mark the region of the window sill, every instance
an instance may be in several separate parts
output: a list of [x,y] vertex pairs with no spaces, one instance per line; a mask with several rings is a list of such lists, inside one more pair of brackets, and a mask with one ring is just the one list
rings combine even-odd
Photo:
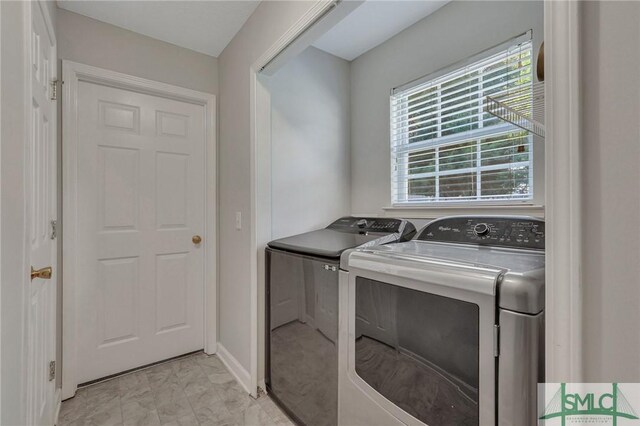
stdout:
[[544,218],[545,214],[545,209],[543,205],[538,205],[530,203],[506,204],[450,204],[442,203],[444,204],[430,206],[420,205],[409,205],[405,206],[401,205],[384,207],[385,216],[396,216],[419,219],[433,219],[445,216],[456,215],[469,215],[473,214],[484,215],[526,215]]

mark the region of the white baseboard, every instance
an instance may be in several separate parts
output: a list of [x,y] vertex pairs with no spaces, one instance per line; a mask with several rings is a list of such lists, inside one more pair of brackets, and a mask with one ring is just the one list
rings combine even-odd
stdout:
[[226,348],[218,341],[216,354],[221,360],[238,382],[246,391],[247,393],[251,394],[251,379],[250,374],[239,362],[236,358],[232,356]]

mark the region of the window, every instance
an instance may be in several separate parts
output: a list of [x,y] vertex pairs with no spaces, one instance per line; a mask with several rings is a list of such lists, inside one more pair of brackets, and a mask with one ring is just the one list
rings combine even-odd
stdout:
[[494,95],[515,89],[532,88],[532,46],[529,40],[441,76],[395,89],[391,96],[391,121],[392,203],[405,205],[463,201],[468,202],[518,200],[531,200],[533,196],[533,169],[532,134],[482,111],[485,95]]

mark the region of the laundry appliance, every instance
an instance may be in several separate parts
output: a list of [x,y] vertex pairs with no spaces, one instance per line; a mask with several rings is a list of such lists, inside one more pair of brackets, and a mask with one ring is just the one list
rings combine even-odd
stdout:
[[458,216],[439,219],[428,224],[412,241],[386,246],[368,246],[343,255],[340,276],[339,389],[339,425],[384,426],[407,425],[455,426],[536,425],[537,383],[544,381],[544,329],[545,225],[542,220],[529,217],[482,217]]
[[340,256],[346,251],[356,248],[410,240],[416,233],[415,227],[409,222],[401,219],[381,218],[343,217],[330,224],[326,228],[270,242],[266,251],[266,386],[270,395],[298,424],[312,426],[337,425],[338,383],[338,295]]

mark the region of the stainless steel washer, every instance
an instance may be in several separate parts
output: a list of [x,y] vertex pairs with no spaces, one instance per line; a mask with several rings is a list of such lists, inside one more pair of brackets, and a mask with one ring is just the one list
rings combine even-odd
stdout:
[[266,337],[266,384],[269,394],[297,423],[312,426],[335,425],[337,421],[338,393],[338,293],[340,256],[346,251],[354,248],[406,241],[415,236],[415,228],[411,223],[401,219],[381,218],[344,217],[335,221],[326,228],[270,242],[266,251],[266,305],[267,320]]
[[413,241],[387,246],[363,248],[343,255],[340,292],[339,373],[339,425],[430,425],[434,426],[489,425],[536,425],[536,384],[544,379],[544,221],[528,217],[458,217],[441,218],[426,226]]

